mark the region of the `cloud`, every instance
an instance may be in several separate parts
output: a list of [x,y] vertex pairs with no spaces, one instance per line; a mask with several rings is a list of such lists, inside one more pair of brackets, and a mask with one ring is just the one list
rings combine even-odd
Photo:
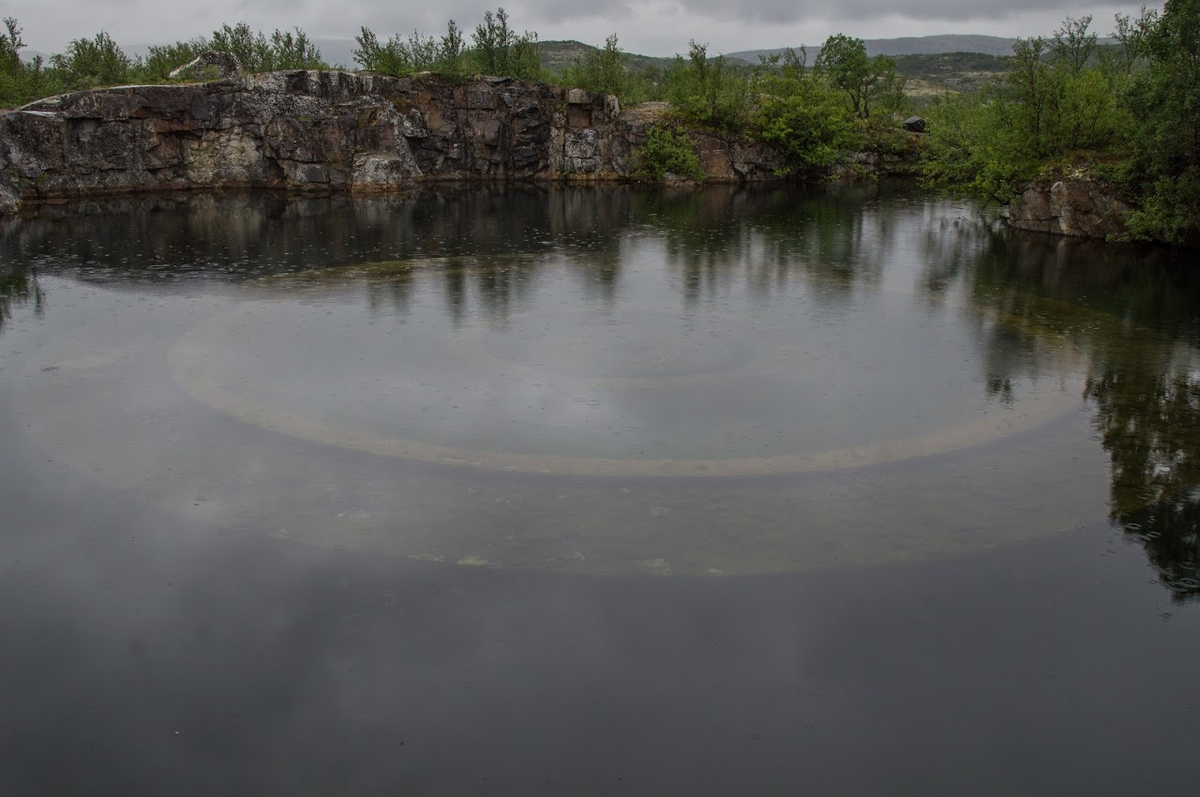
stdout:
[[[1065,16],[1094,15],[1097,32],[1108,33],[1114,12],[1136,13],[1140,4],[1092,2],[1085,0],[1010,0],[1000,9],[987,0],[841,0],[833,6],[824,0],[744,0],[736,5],[724,0],[652,0],[648,3],[625,0],[601,7],[590,0],[520,0],[504,3],[514,29],[536,31],[542,39],[571,38],[597,44],[614,31],[627,51],[661,55],[686,51],[688,39],[711,43],[710,52],[818,43],[836,31],[869,39],[953,32],[1012,36],[1044,34],[1052,31]],[[3,13],[16,17],[24,28],[26,41],[35,49],[59,50],[72,38],[89,37],[103,28],[124,45],[154,43],[205,35],[222,24],[243,21],[266,31],[299,26],[314,37],[352,37],[364,24],[379,33],[421,31],[439,34],[451,17],[469,32],[481,19],[485,11],[501,5],[477,0],[446,0],[437,4],[398,4],[390,0],[347,0],[336,4],[303,0],[214,0],[199,6],[165,4],[157,0],[9,0]]]

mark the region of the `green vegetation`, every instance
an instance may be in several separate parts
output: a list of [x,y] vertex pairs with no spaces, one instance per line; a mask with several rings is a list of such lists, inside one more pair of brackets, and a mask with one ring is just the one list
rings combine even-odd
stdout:
[[1200,60],[1200,0],[1168,0],[1162,11],[1146,10],[1136,19],[1117,17],[1116,46],[1101,47],[1090,28],[1091,18],[1067,19],[1051,38],[1018,39],[1004,76],[976,93],[944,98],[929,109],[931,137],[924,165],[925,178],[933,184],[965,191],[985,201],[1009,202],[1025,183],[1069,174],[1101,179],[1136,206],[1127,219],[1127,237],[1180,243],[1200,237]]
[[[783,153],[782,175],[815,176],[848,159],[849,153],[875,142],[896,143],[886,132],[909,107],[893,59],[866,57],[863,41],[838,34],[827,41],[815,69],[809,69],[802,49],[762,58],[758,67],[721,56],[709,57],[706,45],[692,41],[686,58],[654,59],[623,53],[614,33],[599,47],[555,42],[561,73],[554,75],[544,67],[536,33],[516,33],[504,8],[487,12],[468,37],[453,19],[439,38],[416,32],[382,38],[365,26],[355,38],[354,60],[366,71],[395,76],[432,72],[458,79],[478,74],[549,80],[620,97],[625,107],[649,100],[668,100],[671,109],[664,126],[653,131],[642,155],[642,175],[657,179],[667,172],[691,180],[701,175],[690,140],[672,130],[685,126],[708,130],[727,137],[769,145]],[[106,32],[74,41],[47,64],[19,58],[24,44],[16,20],[8,20],[8,32],[0,38],[0,106],[11,106],[62,91],[130,83],[170,81],[170,72],[207,49],[233,53],[249,72],[322,67],[321,53],[302,30],[265,35],[244,24],[224,25],[210,36],[152,48],[144,58],[129,58]]]
[[236,56],[244,69],[250,72],[262,72],[278,70],[327,68],[322,59],[320,51],[298,27],[294,33],[275,30],[269,39],[261,32],[254,33],[244,22],[232,27],[225,25],[216,31],[204,49],[229,52]]
[[74,39],[63,52],[53,55],[46,64],[38,57],[26,63],[19,52],[26,46],[16,19],[6,18],[4,34],[0,34],[0,107],[14,107],[45,96],[69,91],[135,83],[159,83],[168,81],[170,72],[207,49],[234,53],[247,71],[257,72],[287,69],[326,68],[319,50],[302,30],[287,32],[276,30],[269,36],[252,30],[244,22],[234,26],[224,25],[209,37],[152,48],[145,58],[130,58],[104,30],[89,39]]
[[892,59],[883,57],[867,58],[862,41],[839,34],[828,39],[822,48],[823,58],[809,69],[804,48],[762,56],[757,67],[747,68],[723,58],[708,59],[704,46],[692,42],[687,61],[678,56],[665,76],[665,94],[678,118],[690,124],[749,141],[765,143],[780,152],[784,161],[779,174],[806,177],[823,175],[840,163],[848,163],[850,154],[882,144],[891,149],[908,144],[907,138],[896,131],[898,123],[911,109]]
[[784,158],[784,174],[809,174],[829,168],[847,153],[861,148],[865,143],[862,124],[858,123],[852,110],[838,91],[813,73],[806,72],[803,55],[790,50],[782,54],[764,58],[757,76],[759,100],[751,119],[753,131],[759,139],[777,148]]
[[836,34],[828,39],[822,47],[815,64],[817,74],[825,77],[829,83],[846,94],[856,117],[869,118],[872,101],[877,97],[888,97],[896,93],[898,80],[895,61],[887,56],[868,57],[864,41],[841,34]]
[[646,142],[638,149],[636,173],[640,178],[656,182],[662,182],[670,175],[680,180],[688,180],[694,182],[702,182],[705,177],[696,148],[686,133],[663,126],[655,126],[648,129]]
[[[1119,16],[1113,44],[1101,44],[1090,28],[1092,18],[1068,19],[1052,36],[1016,40],[1011,57],[963,53],[869,57],[863,41],[840,33],[827,38],[811,68],[803,48],[762,55],[757,65],[720,55],[710,58],[707,45],[691,41],[686,55],[660,60],[623,52],[614,33],[599,48],[574,42],[539,42],[536,32],[517,33],[503,7],[488,13],[469,33],[451,19],[440,38],[416,32],[382,38],[363,26],[353,59],[365,70],[393,76],[432,71],[459,80],[475,74],[547,80],[618,96],[625,107],[650,100],[667,101],[670,110],[643,153],[643,175],[690,174],[685,157],[691,146],[672,131],[685,126],[776,149],[782,156],[781,174],[811,177],[854,166],[853,152],[899,155],[912,151],[914,141],[899,130],[899,121],[920,106],[931,134],[923,141],[923,175],[929,184],[965,192],[987,202],[1008,203],[1026,183],[1070,174],[1103,180],[1135,206],[1127,223],[1128,237],[1178,242],[1200,239],[1200,28],[1200,0],[1167,0],[1161,11],[1145,10],[1135,19]],[[205,50],[231,51],[250,72],[324,67],[319,50],[302,30],[255,32],[244,23],[223,26],[210,36],[151,48],[144,57],[130,58],[106,32],[71,42],[61,54],[24,61],[22,29],[9,17],[0,33],[0,108],[65,91],[128,83],[169,81],[171,71]]]
[[[636,59],[629,56],[620,49],[616,33],[607,37],[603,48],[582,48],[577,50],[571,61],[563,66],[559,74],[560,83],[600,93],[617,95],[625,105],[631,105],[662,97],[661,89],[663,69],[653,63],[653,59],[639,57],[642,63],[639,67]],[[542,50],[542,63],[546,64],[546,50]]]
[[708,58],[707,45],[697,44],[694,40],[689,43],[688,59],[678,55],[664,77],[664,95],[679,115],[690,123],[723,133],[736,134],[744,127],[749,106],[749,92],[748,69],[721,56]]
[[1129,125],[1131,157],[1121,165],[1120,179],[1124,187],[1140,200],[1140,209],[1130,217],[1130,231],[1135,236],[1177,241],[1200,236],[1200,55],[1200,0],[1168,0],[1162,13],[1146,10],[1136,22],[1126,21],[1119,33],[1124,33],[1131,59],[1121,64],[1130,67],[1123,95],[1129,118],[1138,122]]
[[499,75],[525,79],[540,79],[547,76],[542,69],[539,56],[537,34],[527,31],[519,35],[510,27],[508,13],[500,7],[495,14],[488,10],[472,35],[472,46],[467,47],[461,30],[454,20],[449,20],[446,33],[439,40],[415,31],[406,37],[394,34],[383,44],[369,28],[362,27],[360,36],[355,37],[359,46],[354,55],[355,61],[368,71],[397,76],[429,71],[455,77],[471,74]]

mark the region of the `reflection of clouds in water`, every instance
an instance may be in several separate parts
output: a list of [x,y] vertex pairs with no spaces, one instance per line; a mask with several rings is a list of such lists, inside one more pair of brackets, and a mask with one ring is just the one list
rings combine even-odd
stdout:
[[[664,238],[643,232],[623,239],[618,302],[586,289],[588,261],[573,257],[538,257],[522,263],[462,266],[441,260],[397,273],[406,297],[403,310],[388,314],[375,304],[365,325],[354,301],[360,282],[386,292],[388,280],[378,268],[327,272],[331,303],[312,290],[294,308],[280,297],[252,313],[205,326],[203,368],[281,413],[299,412],[313,423],[403,438],[470,451],[618,458],[712,458],[778,456],[914,438],[984,421],[988,405],[972,374],[958,363],[971,357],[955,318],[911,318],[909,296],[859,287],[854,302],[829,312],[822,280],[811,276],[777,285],[768,297],[759,292],[753,262],[723,265],[720,291],[700,304],[676,306],[679,274],[663,266]],[[519,300],[506,305],[505,325],[497,329],[489,306],[477,299],[478,273],[527,274]],[[446,274],[453,268],[462,287],[447,304]],[[885,260],[899,270],[911,267],[901,260]]]
[[[439,356],[434,343],[454,334],[542,336],[543,347],[511,355],[544,364],[490,383],[477,375],[503,373],[504,364],[476,362],[420,386],[402,359],[386,360],[385,382],[444,412],[465,438],[482,441],[492,419],[525,411],[557,442],[582,426],[698,430],[721,442],[767,426],[765,437],[796,420],[800,407],[845,421],[849,412],[899,406],[951,373],[973,400],[991,390],[1020,410],[1030,391],[1042,395],[1089,364],[1124,435],[1111,445],[1115,492],[1153,487],[1172,530],[1193,495],[1187,452],[1194,442],[1187,400],[1195,367],[1146,356],[1160,343],[1136,331],[1149,322],[1167,339],[1194,335],[1194,290],[1139,257],[988,232],[945,202],[890,204],[882,187],[852,191],[709,191],[676,201],[625,191],[483,191],[441,196],[441,205],[401,199],[376,201],[197,198],[155,218],[127,203],[115,215],[79,211],[65,225],[54,222],[55,209],[5,232],[4,256],[51,258],[77,278],[125,293],[209,291],[219,283],[242,295],[264,296],[271,288],[249,283],[252,276],[409,257],[456,256],[473,264],[470,269],[433,270],[409,281],[363,278],[329,301],[348,311],[338,324],[404,324],[385,345]],[[686,317],[688,334],[808,344],[815,340],[795,319],[822,325],[837,336],[824,363],[809,351],[797,377],[714,380],[712,407],[684,389],[671,402],[594,386],[580,375],[665,359],[692,368],[678,324]],[[925,354],[954,368],[923,375],[904,358],[905,336],[857,320],[892,291],[914,291],[935,341]],[[295,395],[340,384],[336,367],[302,362],[290,387]],[[585,323],[558,308],[543,311],[537,302],[555,294],[596,314]],[[152,471],[166,461],[152,447],[131,451],[136,471]],[[344,390],[329,404],[353,416],[371,401]],[[169,395],[149,388],[128,410],[151,414]],[[470,413],[451,415],[446,402],[465,392],[476,404]],[[626,348],[611,345],[613,329],[598,327],[601,318],[629,333]],[[348,383],[366,397],[372,386],[347,363]],[[722,313],[731,326],[706,330],[700,320]],[[639,263],[658,269],[668,288],[648,280]],[[943,424],[954,408],[930,406],[930,415]],[[866,378],[867,373],[897,387],[899,398]],[[940,342],[966,339],[971,349],[937,348]],[[1155,410],[1176,419],[1170,424],[1150,423]],[[843,357],[857,348],[883,360]],[[504,258],[524,253],[521,266],[500,265]],[[759,325],[771,313],[793,321]],[[678,346],[655,346],[652,338],[666,336]],[[249,456],[245,472],[251,477],[259,461]],[[915,304],[907,294],[891,310]],[[1122,524],[1132,515],[1120,497]],[[172,208],[169,200],[155,200],[149,207]],[[655,324],[632,318],[655,312]],[[1165,532],[1158,539],[1187,540]]]

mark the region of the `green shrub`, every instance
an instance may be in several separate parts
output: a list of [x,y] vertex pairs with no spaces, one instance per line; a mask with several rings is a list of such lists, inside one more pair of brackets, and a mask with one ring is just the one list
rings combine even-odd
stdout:
[[749,72],[738,68],[722,56],[707,58],[707,46],[691,41],[689,47],[689,56],[687,60],[677,55],[674,62],[665,75],[665,95],[681,118],[691,123],[727,134],[740,135],[744,130],[750,101]]
[[785,161],[780,175],[808,175],[830,168],[846,153],[862,147],[866,140],[841,98],[821,84],[807,78],[773,82],[774,93],[764,96],[752,116],[751,128],[758,139],[774,147]]
[[164,82],[170,80],[170,73],[179,67],[193,60],[209,48],[208,40],[199,38],[187,42],[177,41],[173,44],[158,46],[151,46],[147,55],[137,67],[139,81],[148,82]]
[[625,99],[630,82],[630,77],[622,61],[622,52],[618,44],[618,36],[614,33],[607,37],[603,48],[590,50],[584,59],[578,59],[564,70],[562,80],[568,85],[599,93],[616,95]]
[[115,85],[130,82],[133,64],[131,60],[112,39],[107,32],[102,31],[91,39],[78,39],[71,41],[64,53],[51,56],[50,65],[63,74],[67,83],[74,89]]
[[508,14],[501,6],[494,15],[490,10],[485,13],[483,22],[477,26],[472,38],[474,46],[468,53],[469,58],[482,74],[505,76],[523,79],[539,79],[543,76],[537,46],[537,34],[527,31],[519,36],[508,24]]
[[702,182],[706,176],[701,166],[699,155],[692,141],[685,133],[676,131],[664,126],[656,126],[648,129],[646,142],[637,150],[635,174],[640,178],[661,183],[669,174],[681,179]]

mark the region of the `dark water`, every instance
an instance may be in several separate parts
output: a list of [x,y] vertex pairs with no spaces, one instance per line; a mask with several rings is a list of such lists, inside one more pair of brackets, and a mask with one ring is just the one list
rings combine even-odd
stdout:
[[388,200],[193,197],[63,206],[0,227],[0,794],[1193,794],[1200,766],[1200,264],[1186,254],[997,233],[966,207],[890,184],[852,188],[706,192],[675,197],[624,190],[484,190]]

